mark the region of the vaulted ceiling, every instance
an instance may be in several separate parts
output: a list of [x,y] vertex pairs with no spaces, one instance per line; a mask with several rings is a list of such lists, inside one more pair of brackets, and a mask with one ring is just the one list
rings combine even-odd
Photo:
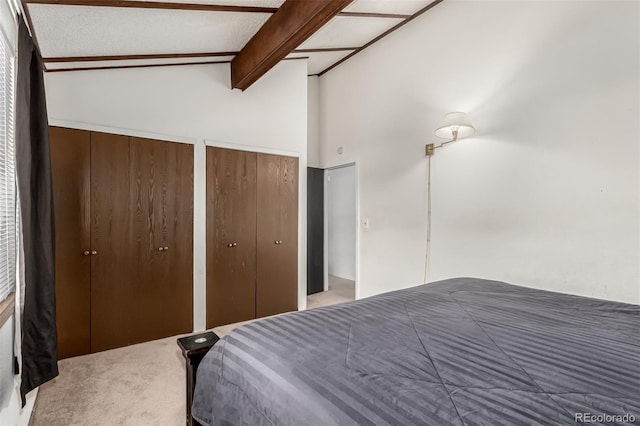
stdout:
[[233,87],[245,89],[280,60],[308,59],[308,75],[322,75],[376,41],[444,0],[174,0],[170,2],[151,0],[22,0],[27,20],[41,53],[48,72],[106,69],[231,62]]

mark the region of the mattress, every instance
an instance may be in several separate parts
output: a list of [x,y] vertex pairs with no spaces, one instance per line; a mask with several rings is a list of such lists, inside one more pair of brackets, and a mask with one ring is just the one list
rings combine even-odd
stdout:
[[357,301],[260,320],[244,326],[224,337],[209,352],[199,366],[192,413],[195,419],[205,425],[529,425],[553,425],[585,422],[620,423],[631,418],[640,419],[640,306],[567,295],[472,278],[457,278],[392,292]]

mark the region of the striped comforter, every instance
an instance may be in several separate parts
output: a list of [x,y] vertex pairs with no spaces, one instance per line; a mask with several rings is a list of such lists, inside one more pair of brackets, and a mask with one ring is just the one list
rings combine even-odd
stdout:
[[458,278],[397,291],[349,303],[290,314],[258,321],[237,329],[214,345],[199,367],[193,407],[194,418],[206,425],[492,425],[573,424],[591,420],[611,421],[640,420],[640,306],[618,303],[525,288],[494,281]]

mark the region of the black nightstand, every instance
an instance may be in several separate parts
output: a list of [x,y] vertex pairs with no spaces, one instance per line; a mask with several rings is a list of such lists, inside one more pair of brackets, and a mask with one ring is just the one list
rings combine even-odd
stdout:
[[189,426],[194,426],[198,424],[191,416],[191,407],[193,400],[193,394],[196,382],[196,375],[199,364],[208,351],[220,338],[214,332],[206,332],[177,339],[177,343],[181,350],[186,362],[186,424]]

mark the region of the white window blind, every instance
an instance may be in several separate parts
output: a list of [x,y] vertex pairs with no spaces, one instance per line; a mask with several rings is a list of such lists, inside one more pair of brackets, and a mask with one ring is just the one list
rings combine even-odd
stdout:
[[15,170],[14,125],[14,57],[4,37],[0,33],[0,301],[4,300],[15,289],[16,273],[16,193]]

